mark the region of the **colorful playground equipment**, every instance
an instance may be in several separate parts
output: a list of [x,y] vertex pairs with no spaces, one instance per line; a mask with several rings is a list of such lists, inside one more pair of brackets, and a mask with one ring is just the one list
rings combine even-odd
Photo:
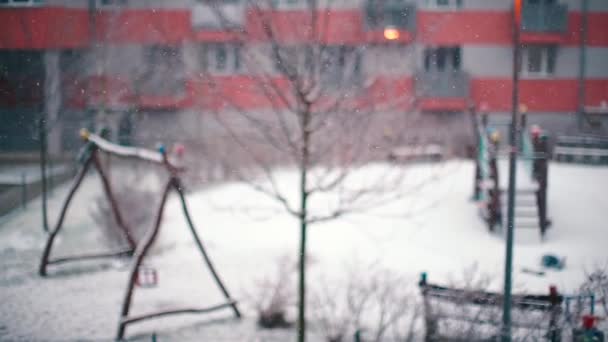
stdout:
[[[525,115],[523,115],[520,130],[520,144],[518,158],[517,172],[522,175],[518,176],[516,192],[515,209],[515,228],[522,228],[539,229],[540,234],[543,239],[551,223],[547,215],[548,161],[549,157],[548,148],[548,137],[539,127],[534,125],[528,128]],[[489,230],[494,231],[497,226],[506,227],[506,197],[505,185],[501,185],[500,169],[497,161],[510,153],[501,149],[501,139],[500,132],[495,128],[489,126],[487,115],[479,117],[473,112],[473,123],[477,141],[476,156],[476,166],[473,198],[480,204],[480,212],[487,224]]]
[[[168,156],[166,150],[162,145],[157,151],[117,145],[106,140],[101,136],[82,129],[81,136],[86,143],[80,153],[81,166],[65,200],[61,209],[58,221],[53,230],[49,233],[40,263],[39,274],[46,277],[48,266],[73,261],[111,257],[127,255],[132,257],[127,286],[123,299],[116,337],[117,341],[123,339],[127,325],[147,319],[169,315],[189,313],[205,313],[226,308],[231,308],[237,318],[241,317],[236,301],[232,298],[220,278],[197,232],[189,212],[184,194],[184,187],[179,175],[184,169],[171,161]],[[130,308],[135,286],[144,287],[155,286],[158,281],[158,275],[155,269],[143,265],[144,259],[158,235],[161,225],[163,213],[168,196],[172,190],[176,192],[181,202],[181,208],[188,224],[189,229],[206,265],[226,300],[223,304],[204,308],[192,307],[158,311],[134,316],[129,314]],[[53,243],[60,232],[63,225],[64,219],[74,195],[80,186],[91,165],[95,167],[101,178],[104,192],[110,202],[113,214],[129,245],[126,249],[116,252],[100,254],[86,254],[58,259],[50,259]],[[141,241],[136,243],[124,223],[121,214],[99,156],[100,152],[120,158],[129,158],[149,163],[160,167],[168,173],[168,179],[163,189],[160,203],[155,215],[154,226],[149,229]],[[183,148],[176,148],[176,154],[183,154]]]

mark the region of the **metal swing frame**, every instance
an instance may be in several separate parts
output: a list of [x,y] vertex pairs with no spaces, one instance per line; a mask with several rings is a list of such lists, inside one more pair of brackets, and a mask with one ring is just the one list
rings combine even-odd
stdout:
[[[226,308],[231,308],[236,318],[242,317],[235,301],[231,297],[228,291],[224,285],[208,255],[196,230],[189,212],[180,180],[177,176],[173,175],[165,185],[155,220],[153,229],[148,232],[135,251],[134,258],[130,271],[127,286],[127,290],[123,299],[120,318],[117,331],[116,340],[123,340],[127,325],[144,320],[164,316],[177,314],[196,313],[206,313],[219,310]],[[202,308],[194,308],[194,307],[165,310],[134,316],[129,316],[130,307],[137,277],[138,270],[144,258],[156,239],[161,227],[162,217],[167,199],[171,190],[175,190],[179,197],[183,212],[194,240],[208,268],[222,293],[226,299],[225,303],[214,306]]]
[[[144,320],[170,315],[192,313],[206,313],[227,308],[231,308],[236,318],[240,318],[241,314],[237,306],[237,302],[233,299],[218,274],[197,232],[188,209],[183,187],[179,174],[183,169],[172,164],[168,159],[164,147],[156,151],[116,145],[95,134],[82,129],[81,136],[87,143],[81,152],[81,158],[84,162],[75,179],[64,202],[55,228],[49,234],[42,256],[39,271],[40,276],[47,276],[47,266],[62,263],[73,261],[129,255],[133,257],[129,274],[126,290],[122,301],[121,312],[116,335],[116,340],[123,340],[127,325]],[[129,315],[133,295],[136,283],[138,271],[146,255],[156,239],[160,230],[164,210],[169,193],[173,190],[177,193],[181,203],[182,210],[188,224],[189,229],[206,265],[227,302],[218,305],[202,308],[190,307],[158,311],[140,315]],[[107,253],[79,255],[51,260],[50,255],[54,241],[63,226],[63,221],[74,195],[81,184],[92,163],[96,167],[101,179],[105,193],[109,200],[116,222],[124,233],[129,245],[128,250]],[[153,227],[146,234],[140,243],[136,244],[121,215],[106,174],[103,169],[98,155],[99,151],[125,158],[132,158],[149,162],[161,166],[168,171],[170,176],[163,189],[161,200],[156,215]]]
[[[44,277],[48,275],[48,266],[75,261],[107,258],[132,255],[136,247],[136,243],[134,239],[131,235],[130,230],[123,219],[108,179],[98,155],[100,147],[89,141],[81,151],[80,155],[84,160],[71,186],[67,196],[63,203],[58,219],[53,229],[49,232],[42,255],[38,271],[39,275]],[[128,242],[128,248],[113,252],[75,255],[56,259],[51,259],[51,252],[56,238],[62,229],[67,212],[74,197],[88,171],[93,164],[99,175],[103,186],[103,190],[110,204],[115,221]]]

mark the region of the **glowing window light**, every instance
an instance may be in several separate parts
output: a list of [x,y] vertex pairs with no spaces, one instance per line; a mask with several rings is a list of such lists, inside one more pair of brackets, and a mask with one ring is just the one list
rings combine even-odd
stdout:
[[384,30],[384,35],[385,39],[390,40],[395,40],[399,39],[400,35],[400,34],[399,30],[393,27],[386,27]]

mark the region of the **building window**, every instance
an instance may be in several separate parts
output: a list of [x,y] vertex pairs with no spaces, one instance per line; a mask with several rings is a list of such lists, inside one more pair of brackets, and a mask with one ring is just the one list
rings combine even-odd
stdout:
[[405,2],[401,1],[367,0],[365,11],[366,22],[369,28],[383,28],[389,26],[393,26],[399,28],[407,28],[414,23],[414,15],[415,7]]
[[425,71],[453,71],[461,69],[461,47],[435,47],[425,49],[424,54],[424,67]]
[[233,67],[235,71],[239,71],[241,68],[241,46],[238,44],[234,44],[233,47]]
[[323,50],[323,54],[321,62],[321,71],[322,81],[325,86],[335,88],[358,84],[361,79],[361,51],[354,47],[350,46],[326,46]]
[[240,44],[228,43],[210,43],[208,44],[204,44],[201,48],[201,57],[202,69],[212,73],[218,73],[222,74],[239,72],[241,70],[242,64],[241,52],[242,48]]
[[100,4],[103,6],[118,6],[127,4],[127,0],[100,0]]
[[225,70],[227,66],[227,50],[225,45],[223,44],[218,44],[215,49],[215,69],[218,71],[225,71]]
[[522,57],[521,70],[524,74],[533,75],[551,75],[555,73],[556,55],[556,46],[537,45],[539,46],[529,46],[524,48],[522,52]]
[[287,6],[289,6],[297,4],[301,1],[299,0],[272,0],[272,4],[274,7],[278,7],[286,5]]
[[464,0],[426,0],[427,7],[434,8],[442,9],[449,8],[458,8],[462,7],[463,3]]
[[191,9],[191,23],[194,29],[199,30],[233,30],[238,29],[244,26],[246,14],[246,5],[239,0],[198,0],[198,3],[194,4]]
[[216,0],[212,1],[208,0],[197,0],[197,2],[202,3],[209,3],[213,2],[221,4],[237,4],[241,2],[241,0]]
[[553,5],[557,2],[554,0],[527,0],[526,2],[527,4],[536,5],[542,4],[545,5]]
[[0,6],[13,6],[17,7],[22,6],[31,6],[40,5],[44,3],[44,0],[0,0]]
[[182,92],[184,88],[184,66],[181,49],[180,47],[166,46],[149,46],[144,50],[146,65],[145,77],[142,78],[141,83],[142,90],[145,94],[166,95]]

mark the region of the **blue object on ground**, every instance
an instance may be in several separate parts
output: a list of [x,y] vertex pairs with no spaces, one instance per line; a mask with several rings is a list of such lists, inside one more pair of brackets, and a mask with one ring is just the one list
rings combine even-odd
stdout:
[[558,270],[562,270],[565,266],[565,258],[560,258],[557,256],[553,254],[546,254],[542,256],[541,263],[544,267],[549,268],[557,269]]

